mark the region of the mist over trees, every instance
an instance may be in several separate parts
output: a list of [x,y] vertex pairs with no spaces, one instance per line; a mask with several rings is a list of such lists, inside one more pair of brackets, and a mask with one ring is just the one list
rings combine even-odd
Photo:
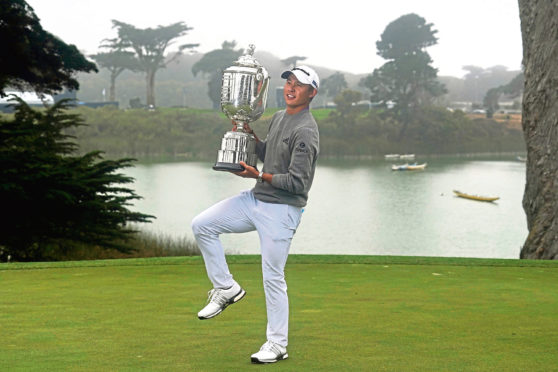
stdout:
[[503,95],[507,95],[509,99],[514,99],[519,97],[523,94],[524,86],[524,74],[520,73],[509,82],[509,83],[492,88],[488,90],[483,100],[483,105],[487,111],[487,117],[491,118],[496,111],[500,108],[499,101]]
[[[117,38],[103,40],[100,46],[101,52],[90,56],[95,59],[101,71],[97,75],[77,74],[82,87],[77,94],[80,101],[102,101],[107,99],[102,92],[107,91],[109,100],[118,101],[121,108],[127,108],[131,100],[138,101],[143,98],[148,105],[153,104],[157,96],[157,106],[168,107],[174,106],[204,108],[218,108],[216,88],[220,83],[218,74],[213,72],[213,57],[205,54],[223,53],[227,48],[232,50],[238,47],[226,44],[230,41],[224,41],[221,48],[204,54],[197,53],[192,49],[199,44],[182,44],[176,53],[166,54],[162,47],[168,46],[187,34],[192,28],[181,22],[172,25],[143,29],[116,20],[112,23],[118,34]],[[375,102],[382,99],[378,86],[388,86],[386,80],[379,84],[380,71],[383,77],[401,75],[401,81],[406,80],[408,89],[407,98],[414,97],[423,101],[436,96],[436,102],[448,106],[453,102],[472,102],[474,107],[482,107],[484,98],[488,90],[508,83],[520,71],[508,71],[506,66],[483,67],[464,64],[464,77],[438,76],[425,49],[437,43],[435,26],[416,14],[407,14],[396,19],[387,26],[377,43],[378,53],[388,60],[383,66],[376,68],[372,74],[355,74],[312,65],[323,81],[343,77],[347,85],[342,88],[363,92],[363,99],[373,98]],[[265,51],[265,46],[257,45],[255,56],[268,70],[271,78],[268,107],[279,105],[275,89],[283,85],[280,75],[283,70],[293,67],[308,57],[296,55],[281,59]],[[337,88],[330,89],[329,85],[314,102],[314,106],[330,104],[339,92]],[[370,97],[371,80],[375,73],[377,82],[374,97]],[[227,63],[224,54],[221,68],[229,67],[236,59],[233,55]],[[439,96],[435,90],[444,85],[448,91]],[[138,64],[140,55],[146,57],[142,68]],[[135,61],[127,60],[130,53],[134,54]],[[405,74],[414,72],[415,76],[402,78]],[[157,53],[148,54],[147,49],[157,50]],[[389,51],[392,42],[399,45]],[[187,49],[191,51],[187,55],[182,52]],[[118,78],[119,91],[115,92]],[[144,76],[135,73],[142,70]]]
[[333,74],[327,77],[322,79],[320,83],[320,95],[324,95],[327,97],[335,97],[344,90],[348,88],[348,85],[344,74],[338,71]]
[[110,73],[109,101],[116,101],[116,80],[119,75],[126,70],[134,72],[139,71],[139,65],[137,60],[136,60],[133,52],[124,50],[117,39],[110,39],[101,44],[101,48],[108,51],[89,56],[94,59],[100,68],[106,68]]
[[[209,97],[209,91],[208,84],[211,78],[208,74],[199,72],[195,76],[192,71],[192,66],[206,54],[196,53],[186,53],[177,58],[176,62],[157,72],[155,87],[158,107],[186,107],[208,109],[214,108],[213,102]],[[130,100],[138,97],[145,103],[145,80],[141,74],[125,70],[117,77],[116,100],[121,108],[127,108]],[[102,92],[104,88],[109,93],[110,81],[110,71],[100,67],[98,74],[78,74],[77,79],[80,84],[80,89],[77,93],[78,98],[83,101],[103,101]],[[464,78],[444,76],[438,76],[438,81],[445,85],[448,92],[437,99],[448,106],[453,102],[473,102],[470,98],[474,96],[474,84]],[[275,92],[273,88],[282,86],[284,81],[280,77],[281,72],[287,69],[280,58],[268,52],[256,49],[254,56],[269,71],[271,79],[268,100],[268,107],[276,107]],[[504,74],[493,76],[485,73],[477,80],[477,105],[481,106],[484,97],[489,89],[509,83],[520,71],[507,70]],[[365,75],[339,71],[317,66],[313,66],[318,73],[322,84],[324,80],[337,73],[342,74],[347,84],[347,89],[359,91],[364,95],[363,99],[368,99],[369,93],[366,88],[359,86],[359,82]],[[321,91],[314,101],[313,107],[323,106],[328,102],[333,102],[334,96]],[[236,58],[231,60],[227,67],[234,63]],[[482,70],[491,70],[490,67]]]
[[187,34],[192,28],[187,26],[184,22],[179,22],[166,26],[159,26],[156,28],[151,28],[141,29],[134,26],[117,20],[113,20],[113,27],[117,29],[118,38],[111,40],[112,48],[121,51],[131,50],[135,53],[136,65],[137,70],[141,71],[145,74],[146,82],[146,104],[149,106],[155,106],[155,77],[158,70],[164,68],[179,57],[185,49],[192,49],[200,44],[183,44],[179,45],[178,50],[172,56],[164,55],[167,49],[175,39],[179,38]]
[[431,104],[434,98],[441,96],[446,92],[445,88],[437,79],[437,70],[431,66],[432,60],[425,48],[437,44],[436,32],[431,23],[426,23],[425,19],[415,14],[409,14],[400,17],[387,25],[379,40],[376,44],[379,55],[388,61],[382,66],[374,70],[372,74],[362,80],[361,84],[370,90],[370,100],[388,107],[388,102],[393,105],[392,110],[404,124],[400,133],[400,139],[404,136],[407,126],[412,119],[413,113],[418,107]]
[[208,86],[208,95],[213,104],[213,108],[216,109],[220,107],[221,95],[221,86],[223,71],[230,66],[244,53],[244,49],[235,49],[237,44],[236,41],[223,41],[221,49],[217,49],[204,54],[202,58],[193,65],[191,70],[194,76],[196,76],[200,73],[205,74],[209,77]]
[[[444,94],[444,82],[451,79],[439,76],[426,49],[437,43],[435,26],[416,14],[409,14],[389,23],[377,44],[378,53],[386,58],[387,62],[366,76],[340,72],[314,66],[321,78],[320,94],[312,106],[316,108],[332,103],[337,107],[325,117],[320,117],[319,122],[325,136],[323,150],[324,156],[376,156],[384,152],[413,152],[428,153],[524,151],[517,129],[507,128],[505,123],[477,120],[474,124],[462,113],[450,114],[446,108],[452,103]],[[172,64],[160,72],[157,88],[164,92],[166,105],[171,106],[212,108],[218,112],[222,71],[233,64],[244,51],[233,41],[225,41],[220,48],[204,54],[181,55],[178,64]],[[115,151],[124,151],[141,156],[186,154],[193,159],[214,153],[211,145],[207,148],[190,142],[188,135],[181,133],[180,129],[164,124],[163,119],[152,113],[149,121],[164,126],[173,132],[173,138],[166,138],[159,128],[151,131],[147,122],[141,125],[150,141],[148,145],[143,144],[138,117],[131,121],[125,116],[118,115],[122,127],[126,127],[128,135],[122,140],[130,146],[115,146],[110,136],[105,139]],[[509,83],[512,72],[500,66],[486,69],[474,66],[465,66],[466,76],[456,84],[462,99],[473,87],[482,97],[495,81],[500,86]],[[268,107],[275,107],[274,94],[281,94],[284,81],[279,75],[285,70],[285,63],[295,63],[299,56],[281,59],[257,48],[255,56],[270,73],[271,78]],[[87,117],[99,126],[104,126],[92,113]],[[189,132],[204,130],[192,127],[188,120]],[[135,84],[130,80],[126,80],[126,89]],[[177,114],[176,122],[188,121]],[[160,111],[162,116],[171,117],[170,113]],[[483,84],[489,86],[483,91],[478,87]],[[208,118],[201,120],[206,123],[214,121]],[[326,136],[332,136],[337,139],[329,141]],[[184,140],[174,141],[184,135]],[[202,98],[206,103],[198,105]],[[195,111],[184,111],[194,115]]]
[[297,66],[297,64],[299,61],[303,61],[307,59],[307,57],[301,56],[292,56],[285,59],[282,59],[281,62],[286,65],[289,69],[291,69]]
[[464,77],[464,87],[468,93],[464,97],[474,103],[482,103],[484,96],[483,92],[486,92],[490,89],[502,85],[511,81],[519,73],[516,71],[509,71],[507,67],[499,65],[487,68],[471,65],[465,65],[462,69],[469,72]]

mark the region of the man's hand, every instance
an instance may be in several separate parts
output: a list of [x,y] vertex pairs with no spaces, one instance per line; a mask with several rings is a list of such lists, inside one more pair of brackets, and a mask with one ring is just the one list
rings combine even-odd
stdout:
[[[244,126],[244,132],[250,134],[255,138],[256,142],[260,142],[260,140],[256,134],[255,134],[254,130],[250,127],[248,123],[245,123]],[[233,126],[232,131],[235,132],[238,130],[237,125],[237,123],[233,120],[232,119],[232,124]]]
[[[245,123],[244,126],[244,132],[251,134],[254,134],[254,132],[251,128],[248,123]],[[233,127],[232,130],[233,132],[237,131],[237,124],[233,119],[232,123]]]
[[257,179],[259,174],[259,171],[255,168],[246,164],[245,162],[241,161],[238,163],[243,166],[245,170],[241,172],[231,172],[241,177],[246,178],[252,178]]

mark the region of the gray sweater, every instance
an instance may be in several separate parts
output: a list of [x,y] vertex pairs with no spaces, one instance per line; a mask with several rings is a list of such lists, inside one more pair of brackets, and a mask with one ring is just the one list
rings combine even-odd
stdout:
[[308,192],[312,184],[319,152],[319,131],[315,120],[308,109],[306,109],[296,114],[290,115],[283,110],[275,113],[271,120],[266,140],[256,143],[256,152],[258,156],[264,163],[262,170],[273,175],[271,184],[267,183],[257,183],[253,190],[256,199],[265,202],[287,204],[303,208],[307,204]]

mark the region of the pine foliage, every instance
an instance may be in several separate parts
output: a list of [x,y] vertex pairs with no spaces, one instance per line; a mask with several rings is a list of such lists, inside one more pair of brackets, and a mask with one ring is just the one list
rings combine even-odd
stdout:
[[89,61],[80,53],[75,45],[67,44],[41,27],[39,19],[30,6],[23,0],[1,0],[0,5],[0,34],[2,38],[2,48],[0,48],[0,96],[4,94],[4,89],[8,86],[24,90],[32,87],[35,91],[45,93],[53,93],[60,90],[64,87],[73,90],[79,89],[79,84],[75,77],[75,73],[97,71],[95,64]]
[[51,250],[70,250],[73,243],[78,242],[126,251],[132,249],[124,243],[134,230],[128,224],[136,222],[148,222],[154,217],[129,210],[132,201],[139,198],[127,185],[133,182],[132,178],[118,173],[119,169],[131,166],[134,159],[104,160],[101,152],[95,151],[79,156],[72,155],[78,150],[72,136],[65,134],[64,129],[84,125],[80,116],[66,111],[68,102],[62,101],[44,110],[34,110],[19,99],[13,117],[0,117],[0,203],[5,221],[0,225],[0,257],[9,255],[16,260],[40,260],[49,259]]

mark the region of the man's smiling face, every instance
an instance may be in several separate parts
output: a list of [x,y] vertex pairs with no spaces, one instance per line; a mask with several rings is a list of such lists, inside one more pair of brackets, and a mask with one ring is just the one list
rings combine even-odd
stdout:
[[311,98],[315,96],[317,92],[314,88],[309,85],[300,83],[294,74],[291,73],[288,77],[284,86],[284,96],[287,107],[287,111],[290,113],[295,113],[300,111],[305,108],[310,104]]

